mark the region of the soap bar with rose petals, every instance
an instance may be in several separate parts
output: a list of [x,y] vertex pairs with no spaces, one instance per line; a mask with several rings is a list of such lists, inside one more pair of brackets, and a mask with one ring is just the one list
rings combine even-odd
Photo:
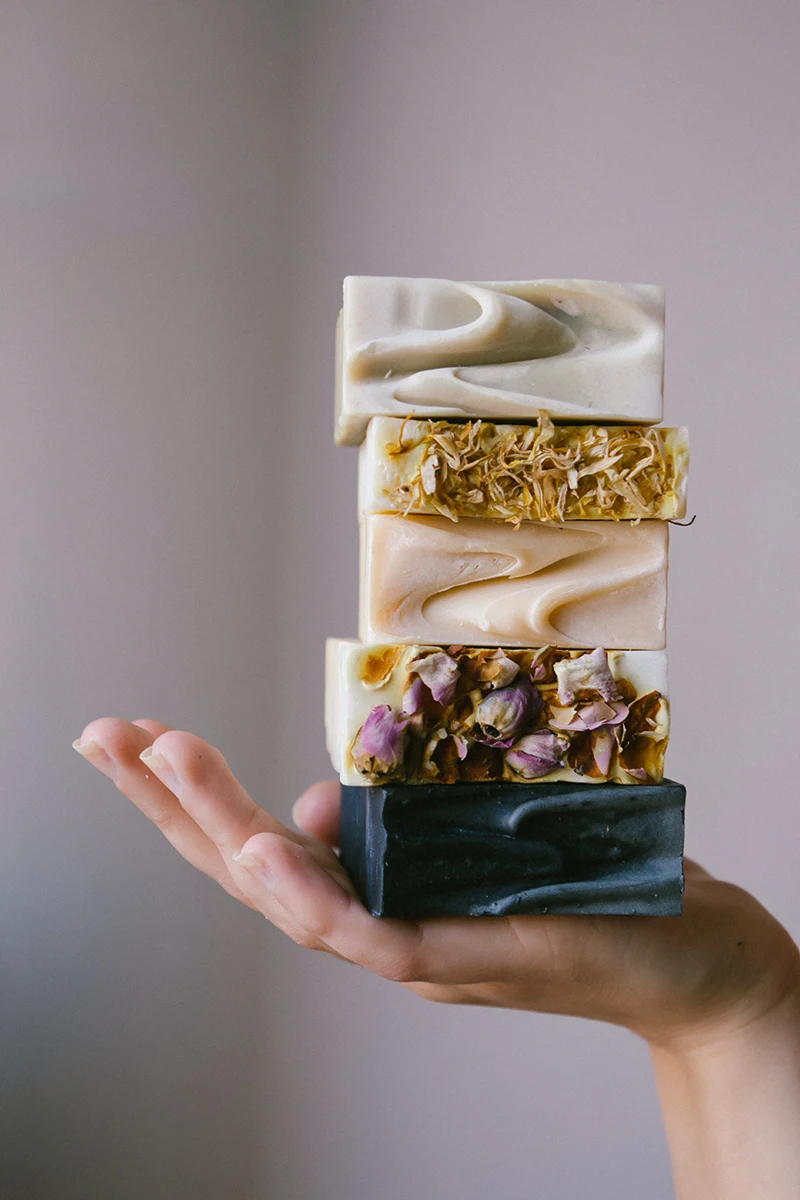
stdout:
[[360,638],[364,642],[415,642],[501,646],[539,646],[662,649],[665,643],[668,524],[663,521],[570,521],[560,525],[529,521],[517,528],[503,521],[466,518],[455,523],[445,517],[388,515],[366,515],[361,522]]
[[597,425],[554,425],[542,415],[536,424],[512,425],[481,421],[455,422],[377,417],[371,420],[359,456],[359,510],[362,516],[369,513],[436,514],[455,520],[464,517],[498,519],[515,524],[532,520],[559,522],[567,520],[675,519],[685,516],[689,450],[688,434],[685,428]]
[[679,915],[682,907],[685,788],[681,784],[668,781],[636,788],[561,783],[522,787],[512,784],[456,784],[451,787],[392,785],[342,788],[340,857],[366,907],[374,916],[413,919],[440,916],[512,916],[543,913],[556,914]]
[[398,644],[370,645],[330,638],[327,648],[326,681],[326,728],[329,753],[342,781],[350,785],[396,782],[455,786],[458,782],[505,781],[519,784],[565,781],[599,784],[611,780],[631,785],[661,782],[669,729],[666,651],[533,650]]
[[664,290],[660,286],[567,279],[471,283],[428,278],[351,276],[344,280],[343,306],[337,330],[336,440],[340,443],[359,443],[372,416],[481,417],[491,420],[535,421],[540,410],[556,421],[658,423],[663,415]]

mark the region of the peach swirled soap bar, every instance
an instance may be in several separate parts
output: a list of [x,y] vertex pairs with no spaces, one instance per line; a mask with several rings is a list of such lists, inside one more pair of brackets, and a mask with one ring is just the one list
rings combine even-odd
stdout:
[[369,515],[362,519],[362,573],[360,638],[365,642],[422,642],[438,644],[585,647],[656,649],[664,648],[668,527],[663,521],[623,522],[574,521],[559,525],[527,521],[517,528],[503,522],[468,518],[455,523],[445,517]]
[[481,417],[494,421],[535,421],[540,410],[556,421],[656,423],[662,419],[663,399],[664,291],[658,286],[568,279],[471,283],[438,279],[356,276],[346,278],[337,338],[336,440],[341,443],[360,443],[373,416]]
[[343,782],[350,785],[401,782],[410,784],[500,781],[523,783],[538,781],[660,783],[669,729],[666,653],[662,651],[604,651],[490,649],[469,646],[367,645],[332,638],[328,644],[326,678],[326,726],[329,752]]

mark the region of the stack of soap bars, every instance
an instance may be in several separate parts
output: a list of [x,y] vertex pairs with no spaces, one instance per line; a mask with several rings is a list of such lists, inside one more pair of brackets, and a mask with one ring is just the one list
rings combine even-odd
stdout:
[[660,287],[571,280],[471,284],[432,279],[350,277],[345,282],[337,352],[337,442],[360,443],[359,506],[361,537],[360,641],[330,640],[327,659],[326,720],[329,751],[343,783],[341,857],[368,909],[377,916],[500,915],[529,913],[678,914],[682,906],[684,787],[663,778],[669,726],[665,639],[668,520],[685,516],[689,442],[685,429],[657,427],[662,418],[664,295]]

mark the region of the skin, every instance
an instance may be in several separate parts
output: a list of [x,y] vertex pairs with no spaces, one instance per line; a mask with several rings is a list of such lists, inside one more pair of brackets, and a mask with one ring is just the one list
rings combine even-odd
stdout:
[[157,721],[104,718],[89,724],[74,747],[120,789],[194,866],[216,880],[230,895],[266,917],[300,945],[351,961],[430,1000],[568,1014],[622,1025],[648,1040],[655,1068],[680,1199],[795,1200],[800,1192],[800,955],[788,933],[750,894],[687,861],[684,912],[679,918],[529,916],[502,918],[444,918],[412,922],[372,918],[362,906],[338,861],[339,786],[331,781],[314,785],[299,798],[292,813],[301,833],[286,828],[248,795],[218,750],[191,733],[173,730]]

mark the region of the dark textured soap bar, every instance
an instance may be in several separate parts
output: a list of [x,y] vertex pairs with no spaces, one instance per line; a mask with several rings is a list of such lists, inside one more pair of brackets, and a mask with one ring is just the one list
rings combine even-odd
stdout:
[[341,859],[367,908],[376,916],[415,918],[427,916],[562,913],[677,915],[682,911],[685,787],[667,780],[660,785],[471,783],[342,787]]

